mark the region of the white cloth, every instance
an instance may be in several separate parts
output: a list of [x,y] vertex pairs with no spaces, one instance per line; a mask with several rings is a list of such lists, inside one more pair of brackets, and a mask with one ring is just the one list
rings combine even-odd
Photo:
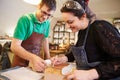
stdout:
[[24,67],[20,67],[22,68],[19,68],[7,71],[6,72],[2,72],[1,75],[2,75],[9,78],[11,80],[41,80],[42,76],[43,78],[43,73],[39,73],[35,72],[30,69]]

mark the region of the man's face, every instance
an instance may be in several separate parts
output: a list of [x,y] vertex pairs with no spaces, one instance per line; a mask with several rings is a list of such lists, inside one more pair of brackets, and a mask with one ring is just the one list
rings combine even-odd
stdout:
[[42,7],[37,10],[37,19],[41,22],[43,22],[48,19],[52,17],[54,12],[56,11],[52,10],[48,10],[50,9],[45,5],[42,6]]

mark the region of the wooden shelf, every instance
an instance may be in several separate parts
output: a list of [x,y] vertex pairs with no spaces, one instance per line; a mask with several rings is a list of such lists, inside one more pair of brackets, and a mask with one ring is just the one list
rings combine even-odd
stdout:
[[61,21],[57,21],[57,22],[53,29],[53,43],[58,44],[64,44],[69,43],[70,44],[75,42],[75,33],[70,32],[66,30],[65,22]]
[[61,54],[65,54],[66,53],[66,49],[59,49],[55,50],[50,50],[50,55],[53,56]]

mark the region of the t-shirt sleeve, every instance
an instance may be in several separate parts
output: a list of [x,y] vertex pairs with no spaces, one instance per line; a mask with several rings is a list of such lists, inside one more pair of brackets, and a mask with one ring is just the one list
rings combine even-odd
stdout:
[[22,40],[26,39],[26,36],[28,28],[28,23],[29,25],[28,18],[25,16],[21,16],[23,17],[20,17],[17,23],[16,27],[14,31],[14,36],[13,34],[14,38],[16,38]]
[[107,53],[111,56],[116,57],[120,57],[120,34],[115,28],[114,26],[113,28],[113,25],[105,21],[101,21],[99,24],[99,22],[95,24],[98,26],[93,28],[95,29],[93,30],[94,32],[94,36],[96,40],[95,40],[98,46]]
[[66,54],[67,59],[68,57],[68,62],[73,62],[75,59],[72,53],[73,52],[70,52]]
[[99,78],[100,76],[101,80],[103,79],[107,79],[112,78],[116,76],[119,76],[120,72],[120,35],[118,31],[112,26],[113,25],[105,21],[101,21],[103,22],[97,22],[94,26],[94,34],[95,40],[100,49],[104,51],[106,54],[104,54],[108,56],[111,58],[107,60],[102,62],[97,66],[95,67],[99,74]]

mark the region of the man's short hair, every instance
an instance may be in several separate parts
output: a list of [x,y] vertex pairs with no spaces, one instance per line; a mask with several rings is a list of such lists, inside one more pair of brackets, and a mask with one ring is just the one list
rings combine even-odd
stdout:
[[50,10],[56,10],[56,0],[41,0],[41,3],[39,4],[41,8],[44,4],[45,5],[50,8],[48,9]]

